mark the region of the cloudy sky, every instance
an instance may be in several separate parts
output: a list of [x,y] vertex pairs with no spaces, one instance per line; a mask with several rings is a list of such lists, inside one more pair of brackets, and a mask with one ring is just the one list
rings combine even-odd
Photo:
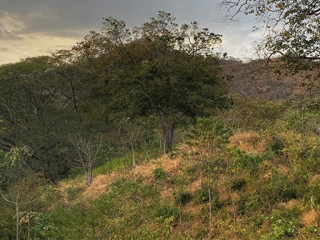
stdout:
[[0,0],[0,64],[19,61],[19,59],[25,58],[31,56],[46,55],[55,50],[69,48],[84,37],[91,30],[98,30],[101,26],[102,18],[110,16],[117,19],[125,20],[129,26],[138,26],[150,19],[150,17],[156,16],[159,10],[169,12],[176,18],[178,23],[188,23],[194,20],[198,21],[202,27],[207,27],[213,32],[218,33],[223,35],[223,43],[221,47],[221,51],[226,52],[231,56],[244,59],[252,56],[252,43],[260,40],[262,35],[261,32],[252,32],[252,27],[257,23],[251,18],[242,18],[239,22],[227,23],[223,22],[223,15],[219,14],[219,0]]

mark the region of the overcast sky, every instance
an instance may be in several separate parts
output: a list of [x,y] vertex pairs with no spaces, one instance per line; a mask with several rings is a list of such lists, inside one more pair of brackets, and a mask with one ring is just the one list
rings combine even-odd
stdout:
[[213,32],[218,33],[223,35],[223,42],[221,51],[226,52],[231,56],[244,59],[252,56],[252,44],[261,39],[261,32],[252,32],[252,27],[257,24],[252,18],[244,18],[240,22],[226,23],[222,21],[224,15],[219,15],[219,0],[0,0],[0,64],[19,61],[19,59],[34,56],[49,54],[55,50],[69,48],[84,37],[91,30],[98,30],[101,26],[102,18],[110,16],[117,19],[125,20],[129,26],[138,26],[157,15],[159,10],[169,12],[176,18],[178,23],[188,23],[194,20],[198,21],[202,27],[207,27]]

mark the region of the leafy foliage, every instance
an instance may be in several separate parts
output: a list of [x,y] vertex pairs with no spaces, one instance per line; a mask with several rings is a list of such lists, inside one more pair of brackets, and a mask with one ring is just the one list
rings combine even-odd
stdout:
[[320,50],[319,48],[320,38],[318,33],[320,21],[319,16],[320,8],[320,4],[318,1],[308,0],[298,0],[300,1],[291,0],[287,1],[283,0],[244,1],[223,1],[223,3],[227,8],[227,15],[232,18],[242,10],[245,14],[253,14],[263,20],[265,27],[269,30],[264,42],[260,45],[261,50],[266,52],[270,56],[279,56],[291,66],[291,70],[295,72],[301,69],[310,68],[309,61],[319,60],[320,56]]

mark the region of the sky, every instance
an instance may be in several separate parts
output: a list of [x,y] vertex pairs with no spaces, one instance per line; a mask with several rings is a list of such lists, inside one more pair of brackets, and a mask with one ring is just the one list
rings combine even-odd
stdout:
[[253,43],[262,40],[263,33],[258,31],[252,31],[254,25],[258,25],[254,18],[250,17],[245,17],[241,18],[236,22],[228,22],[223,21],[223,15],[220,10],[219,0],[0,0],[0,64],[16,62],[23,58],[43,55],[47,55],[59,49],[69,49],[78,42],[91,30],[99,30],[102,24],[102,18],[112,17],[127,22],[128,27],[139,26],[151,18],[156,16],[159,10],[171,13],[176,19],[177,23],[189,23],[192,21],[198,21],[201,27],[207,27],[212,32],[223,35],[222,44],[218,50],[222,52],[226,52],[230,56],[244,60],[253,57]]

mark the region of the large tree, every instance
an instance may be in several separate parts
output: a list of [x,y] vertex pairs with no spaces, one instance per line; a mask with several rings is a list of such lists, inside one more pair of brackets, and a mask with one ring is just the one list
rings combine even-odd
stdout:
[[104,90],[107,113],[118,121],[124,119],[133,118],[137,116],[154,114],[158,117],[161,126],[166,152],[172,147],[175,128],[182,119],[210,114],[216,109],[225,105],[225,101],[227,89],[223,81],[219,66],[219,61],[213,49],[221,42],[221,36],[213,33],[204,28],[200,28],[196,21],[189,24],[178,25],[169,13],[160,12],[157,17],[139,27],[135,28],[131,31],[126,28],[125,22],[109,18],[104,21],[101,33],[91,32],[84,41],[74,48],[74,54],[73,59],[77,59],[87,63],[85,69],[97,79],[95,83],[100,85]]

